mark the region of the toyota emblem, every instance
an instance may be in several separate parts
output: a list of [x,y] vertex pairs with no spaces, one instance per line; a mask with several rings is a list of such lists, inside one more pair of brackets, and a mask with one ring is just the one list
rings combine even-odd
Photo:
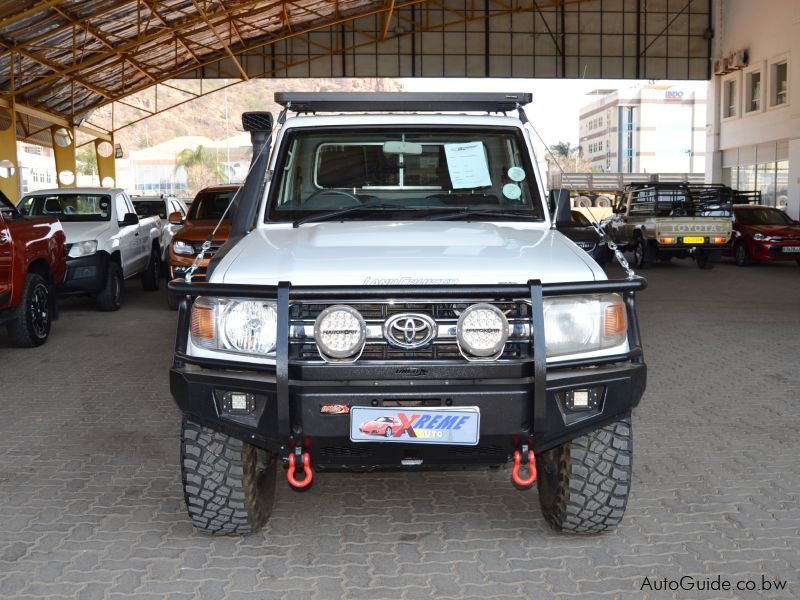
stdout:
[[436,336],[437,326],[434,320],[427,315],[411,313],[405,313],[392,316],[384,322],[383,330],[384,336],[388,343],[395,347],[405,349],[416,349],[428,345]]

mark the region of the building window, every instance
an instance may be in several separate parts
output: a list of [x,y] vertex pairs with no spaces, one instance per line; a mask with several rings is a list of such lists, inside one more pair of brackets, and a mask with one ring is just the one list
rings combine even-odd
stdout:
[[729,118],[737,116],[736,105],[736,80],[730,79],[723,82],[723,118]]
[[771,64],[771,106],[778,106],[788,104],[788,62],[785,60]]
[[761,72],[757,71],[746,74],[746,97],[745,112],[755,112],[761,110]]

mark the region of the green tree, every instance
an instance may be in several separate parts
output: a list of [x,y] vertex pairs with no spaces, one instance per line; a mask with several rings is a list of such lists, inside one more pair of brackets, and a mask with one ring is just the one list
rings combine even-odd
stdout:
[[188,190],[192,196],[207,186],[216,184],[225,178],[222,166],[215,152],[200,145],[194,149],[186,148],[177,155],[176,166],[176,172],[182,167],[186,172]]
[[567,158],[573,155],[577,151],[580,149],[573,148],[569,142],[558,142],[550,146],[550,151],[557,157],[562,158]]
[[86,144],[78,148],[76,155],[76,166],[78,174],[82,175],[95,176],[98,174],[97,167],[96,155],[94,147],[92,144]]

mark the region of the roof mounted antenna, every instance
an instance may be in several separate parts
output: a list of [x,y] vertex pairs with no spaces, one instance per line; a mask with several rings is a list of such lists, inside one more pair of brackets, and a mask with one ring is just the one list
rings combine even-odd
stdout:
[[[635,277],[635,273],[619,248],[608,233],[602,223],[598,222],[593,213],[589,211],[592,218],[592,226],[606,243],[608,247],[612,252],[617,262],[626,272],[627,279],[632,281]],[[539,140],[543,145],[546,151],[556,165],[561,174],[563,183],[565,172],[555,155],[534,126],[528,120],[522,107],[519,107],[520,119],[524,124],[528,123],[531,129]],[[556,229],[555,220],[551,221],[551,229]]]

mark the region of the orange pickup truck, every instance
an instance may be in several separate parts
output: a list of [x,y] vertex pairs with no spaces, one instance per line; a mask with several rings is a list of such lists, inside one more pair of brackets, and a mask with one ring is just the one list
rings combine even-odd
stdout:
[[65,234],[59,221],[52,217],[24,217],[4,194],[0,191],[0,324],[5,324],[11,340],[18,346],[27,347],[39,346],[47,340],[55,313],[54,286],[61,283],[65,275],[67,251]]

